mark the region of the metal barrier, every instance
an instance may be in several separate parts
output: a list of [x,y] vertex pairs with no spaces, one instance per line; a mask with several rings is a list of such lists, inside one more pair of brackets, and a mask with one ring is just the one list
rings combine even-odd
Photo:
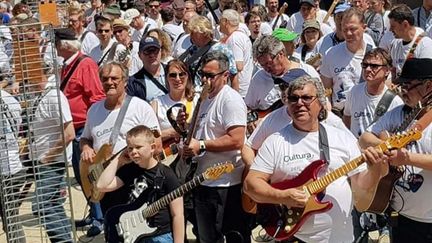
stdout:
[[[0,46],[0,69],[0,86],[6,89],[1,89],[0,102],[0,205],[2,218],[1,225],[4,233],[0,235],[0,242],[73,242],[76,238],[73,222],[73,212],[69,179],[68,166],[68,149],[64,144],[65,138],[63,130],[63,114],[61,110],[61,98],[59,88],[59,78],[54,45],[53,29],[51,25],[42,23],[28,23],[30,24],[10,26],[10,39],[3,40]],[[12,96],[13,91],[19,92]]]

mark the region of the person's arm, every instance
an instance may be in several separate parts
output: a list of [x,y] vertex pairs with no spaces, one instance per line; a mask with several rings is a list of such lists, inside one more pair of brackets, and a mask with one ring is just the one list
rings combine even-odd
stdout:
[[331,78],[325,77],[327,76],[320,75],[320,77],[323,83],[324,87],[327,91],[327,89],[332,89],[333,87],[333,79]]
[[253,150],[249,145],[245,144],[242,148],[241,152],[242,160],[245,165],[242,178],[245,179],[248,173],[251,166],[256,155],[257,151]]
[[361,148],[366,148],[371,146],[375,146],[383,142],[383,141],[374,134],[370,132],[366,131],[359,137],[358,143]]
[[281,190],[274,188],[268,183],[270,180],[271,175],[263,172],[258,171],[251,169],[245,179],[243,188],[244,192],[252,198],[256,202],[260,203],[283,204],[289,207],[304,207],[305,203],[307,202],[308,198],[303,190],[299,190],[295,188],[283,190]]
[[184,221],[185,223],[184,216],[183,197],[179,197],[171,202],[169,205],[172,219],[172,223],[173,235],[174,243],[180,243],[184,242],[185,230],[185,228]]
[[347,128],[350,129],[351,121],[351,116],[343,115],[342,119]]
[[123,186],[124,184],[122,180],[118,177],[116,175],[117,170],[121,167],[122,162],[119,159],[122,153],[121,153],[115,157],[108,166],[104,169],[97,182],[97,188],[102,192],[109,192],[114,191]]
[[64,123],[64,141],[62,137],[51,147],[50,148],[45,155],[41,160],[42,164],[47,162],[52,161],[52,159],[56,157],[62,152],[64,147],[67,147],[70,143],[75,137],[75,132],[72,121]]
[[82,137],[81,136],[80,140],[81,160],[88,163],[92,163],[93,161],[93,159],[96,155],[96,153],[94,149],[93,148],[93,142],[89,139]]
[[394,166],[398,166],[405,165],[413,166],[427,170],[432,170],[432,155],[428,154],[423,154],[411,152],[406,149],[407,148],[400,148],[402,149],[392,150],[388,153],[387,154],[389,157],[389,163]]
[[[207,151],[214,152],[221,152],[233,150],[238,150],[242,148],[244,142],[245,126],[233,126],[228,129],[226,134],[218,138],[211,140],[203,140]],[[199,141],[195,139],[192,139],[189,145],[184,147],[184,154],[186,157],[195,156],[199,154]]]

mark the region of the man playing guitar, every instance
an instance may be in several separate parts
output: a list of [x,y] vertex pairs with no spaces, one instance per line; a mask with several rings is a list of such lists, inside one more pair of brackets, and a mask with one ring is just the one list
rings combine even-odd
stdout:
[[[303,188],[276,189],[268,184],[282,181],[296,177],[307,166],[314,160],[325,159],[329,162],[322,168],[327,172],[335,169],[361,154],[357,146],[355,137],[347,131],[339,129],[320,123],[327,115],[325,110],[326,100],[322,84],[319,79],[303,76],[291,82],[284,101],[287,105],[288,112],[293,122],[278,132],[271,135],[265,140],[258,153],[244,182],[244,191],[258,203],[282,204],[290,208],[303,208],[310,197]],[[333,208],[323,213],[317,214],[307,219],[299,230],[294,236],[301,241],[314,242],[353,242],[351,218],[350,212],[353,204],[350,186],[348,180],[348,175],[352,185],[366,189],[378,180],[373,175],[373,170],[365,170],[367,166],[363,166],[340,178],[328,186],[321,201],[329,201],[333,202]],[[373,148],[369,148],[363,153],[371,168],[378,168],[385,156]]]
[[[390,206],[399,213],[397,226],[392,229],[392,237],[394,243],[403,242],[430,242],[432,235],[432,200],[430,196],[432,192],[432,187],[430,186],[432,182],[432,148],[430,139],[432,135],[432,128],[427,121],[421,129],[423,129],[423,136],[415,145],[405,149],[394,150],[389,153],[389,164],[395,166],[403,166],[405,172],[396,184],[395,190],[397,191],[390,202]],[[396,81],[400,90],[400,94],[405,104],[395,108],[383,116],[363,133],[359,140],[360,146],[363,147],[374,145],[382,142],[378,136],[385,132],[391,132],[403,122],[410,111],[420,103],[424,104],[424,108],[415,119],[421,121],[425,117],[430,116],[429,106],[428,105],[432,90],[432,59],[421,59],[413,58],[407,60],[402,69],[401,76]]]

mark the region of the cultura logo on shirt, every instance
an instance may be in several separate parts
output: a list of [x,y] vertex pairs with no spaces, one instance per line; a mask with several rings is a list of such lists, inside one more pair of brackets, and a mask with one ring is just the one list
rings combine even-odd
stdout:
[[305,159],[309,160],[314,157],[313,156],[311,153],[303,153],[305,154],[301,154],[285,155],[284,158],[284,162],[291,162],[297,160],[301,160]]

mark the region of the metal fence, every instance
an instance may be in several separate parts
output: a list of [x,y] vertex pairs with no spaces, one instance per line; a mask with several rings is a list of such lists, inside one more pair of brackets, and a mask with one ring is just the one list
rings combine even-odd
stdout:
[[0,44],[0,84],[2,88],[0,98],[0,202],[2,219],[1,223],[4,234],[0,234],[0,242],[72,242],[75,238],[75,230],[72,223],[73,215],[71,194],[68,171],[68,148],[64,145],[63,120],[60,104],[59,78],[56,58],[53,46],[53,29],[51,25],[40,23],[31,23],[9,27],[10,36],[3,38]]

